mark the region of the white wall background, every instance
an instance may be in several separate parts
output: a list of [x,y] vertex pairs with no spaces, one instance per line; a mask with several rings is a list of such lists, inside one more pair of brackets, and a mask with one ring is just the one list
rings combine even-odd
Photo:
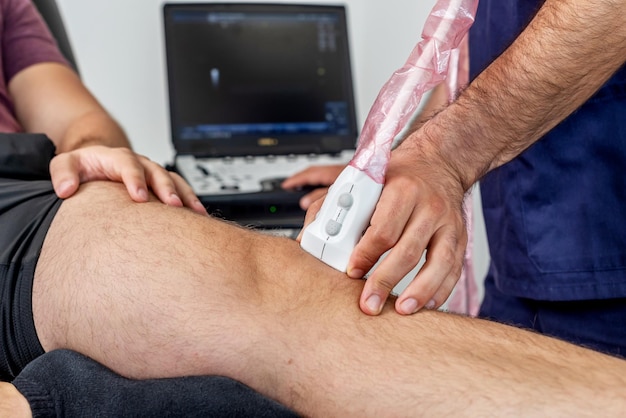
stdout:
[[[170,162],[174,152],[170,142],[162,26],[161,0],[109,0],[103,1],[57,0],[76,56],[83,80],[100,101],[123,126],[137,151],[160,163]],[[347,7],[358,119],[361,126],[380,89],[394,71],[403,65],[411,50],[419,40],[424,21],[434,4],[435,0],[344,0]],[[480,212],[475,215],[477,227],[475,264],[478,277],[482,277],[487,269],[488,253]],[[295,0],[294,3],[329,3],[333,0]],[[247,0],[251,2],[263,2],[258,0]]]

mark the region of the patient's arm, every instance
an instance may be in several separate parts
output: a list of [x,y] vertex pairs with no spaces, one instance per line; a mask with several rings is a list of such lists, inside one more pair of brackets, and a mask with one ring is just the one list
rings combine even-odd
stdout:
[[395,314],[390,304],[379,317],[363,315],[357,305],[363,282],[351,280],[302,251],[295,241],[263,235],[182,209],[155,203],[133,204],[119,183],[88,183],[73,197],[64,202],[47,237],[35,277],[33,301],[36,327],[44,349],[69,348],[84,353],[127,376],[141,378],[198,374],[222,374],[238,380],[304,414],[312,416],[437,416],[456,413],[467,415],[539,414],[550,416],[593,411],[606,415],[626,409],[623,388],[626,382],[626,362],[531,333],[493,323],[431,311],[408,317]]
[[174,206],[187,206],[202,214],[207,213],[191,188],[180,176],[168,172],[159,165],[131,151],[128,139],[120,126],[91,94],[74,71],[65,65],[49,62],[28,66],[12,78],[8,86],[18,118],[25,132],[44,133],[54,142],[58,156],[51,161],[50,172],[56,193],[62,198],[70,197],[78,188],[81,183],[94,180],[122,181],[135,201],[142,202],[148,199],[148,188],[158,195],[162,202]]

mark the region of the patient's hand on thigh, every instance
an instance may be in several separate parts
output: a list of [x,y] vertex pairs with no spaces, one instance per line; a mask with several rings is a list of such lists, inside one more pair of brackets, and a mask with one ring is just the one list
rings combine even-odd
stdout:
[[191,187],[180,175],[168,171],[160,165],[143,156],[123,147],[115,148],[104,146],[90,146],[75,150],[61,153],[52,160],[50,166],[50,174],[55,191],[60,198],[68,198],[77,191],[81,183],[99,180],[106,180],[123,183],[132,199],[137,202],[144,202],[150,200],[148,189],[157,196],[159,200],[168,205],[179,207],[185,206],[200,214],[207,215],[206,210],[193,191]]
[[12,384],[5,382],[0,382],[0,418],[31,418],[32,415],[29,403],[26,399]]

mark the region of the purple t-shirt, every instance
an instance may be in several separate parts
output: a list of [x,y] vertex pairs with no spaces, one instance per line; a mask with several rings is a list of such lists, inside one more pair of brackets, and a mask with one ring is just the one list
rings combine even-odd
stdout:
[[30,0],[0,0],[0,67],[2,71],[0,75],[0,132],[20,132],[22,129],[14,114],[14,108],[7,89],[8,84],[13,77],[22,70],[37,63],[48,62],[67,63],[60,52],[54,39],[45,23]]

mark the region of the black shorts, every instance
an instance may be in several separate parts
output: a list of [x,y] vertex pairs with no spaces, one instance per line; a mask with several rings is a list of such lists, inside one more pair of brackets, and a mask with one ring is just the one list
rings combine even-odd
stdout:
[[35,330],[32,309],[32,289],[35,269],[47,231],[62,201],[54,194],[49,175],[49,163],[55,153],[54,145],[45,135],[27,134],[0,134],[0,325],[0,380],[10,381],[31,361],[44,353]]

